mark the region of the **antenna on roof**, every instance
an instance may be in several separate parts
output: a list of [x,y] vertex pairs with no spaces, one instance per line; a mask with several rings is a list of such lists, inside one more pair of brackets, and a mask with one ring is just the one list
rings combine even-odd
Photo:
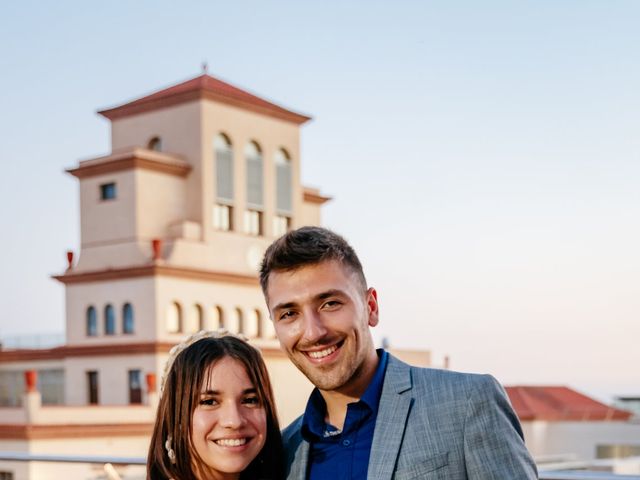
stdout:
[[206,61],[202,63],[202,72],[204,75],[208,74],[208,65]]

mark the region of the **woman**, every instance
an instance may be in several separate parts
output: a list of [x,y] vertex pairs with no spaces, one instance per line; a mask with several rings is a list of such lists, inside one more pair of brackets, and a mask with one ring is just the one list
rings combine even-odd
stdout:
[[245,341],[223,331],[198,333],[172,349],[165,369],[160,400],[147,462],[147,480],[176,480],[243,479],[280,480],[283,476],[283,455],[281,438],[271,386],[265,365],[259,352]]

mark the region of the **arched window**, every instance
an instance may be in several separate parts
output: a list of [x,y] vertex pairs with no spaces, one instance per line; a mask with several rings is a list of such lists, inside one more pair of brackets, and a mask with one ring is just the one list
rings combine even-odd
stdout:
[[261,329],[260,325],[261,321],[261,315],[259,310],[255,309],[250,311],[246,321],[244,325],[244,329],[243,333],[249,337],[252,338],[260,337]]
[[220,306],[216,306],[211,309],[210,321],[207,328],[211,330],[215,330],[224,327],[224,317],[222,308]]
[[148,143],[148,149],[151,150],[157,151],[159,152],[163,150],[162,140],[160,137],[156,136],[152,138],[151,138]]
[[233,180],[233,152],[231,143],[228,137],[221,133],[214,138],[215,170],[216,200],[213,210],[213,226],[217,229],[227,231],[232,229],[232,219],[234,195]]
[[190,307],[188,312],[186,325],[185,326],[185,333],[194,333],[199,331],[203,329],[202,318],[202,308],[199,304],[195,304]]
[[104,310],[105,332],[106,335],[114,335],[116,332],[115,310],[111,304],[107,304]]
[[263,190],[263,158],[261,150],[259,146],[256,142],[252,141],[246,144],[244,152],[246,161],[247,195],[247,209],[244,216],[245,232],[252,235],[262,235]]
[[278,149],[275,154],[274,160],[276,171],[276,214],[274,218],[273,232],[275,236],[280,236],[286,233],[291,227],[291,217],[293,209],[292,198],[292,169],[290,155],[283,149]]
[[168,333],[177,333],[181,332],[182,326],[182,310],[180,306],[177,302],[173,302],[168,306],[167,310],[165,322],[166,322],[166,329]]
[[94,306],[89,306],[86,311],[86,336],[98,336],[97,312]]
[[244,322],[243,313],[241,309],[236,307],[235,311],[236,319],[236,326],[235,333],[244,333]]
[[128,334],[134,334],[134,314],[132,305],[129,303],[125,303],[123,307],[122,313],[123,323],[123,333]]

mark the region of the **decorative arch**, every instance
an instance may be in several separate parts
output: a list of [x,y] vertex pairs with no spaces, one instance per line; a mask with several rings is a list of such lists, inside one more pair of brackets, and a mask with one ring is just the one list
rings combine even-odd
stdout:
[[184,329],[185,333],[195,333],[203,329],[203,312],[202,307],[198,304],[193,304],[189,309],[187,317],[187,321]]
[[122,326],[122,330],[124,334],[134,334],[134,312],[133,307],[131,303],[124,303],[122,310],[122,320],[123,324]]
[[157,136],[153,136],[149,141],[147,147],[150,150],[158,151],[159,152],[163,151],[163,143],[161,137]]
[[232,217],[234,198],[234,167],[233,150],[231,141],[227,135],[223,133],[219,133],[214,139],[214,158],[215,168],[213,169],[215,173],[214,182],[216,194],[216,201],[213,208],[213,227],[217,229],[227,231],[232,229]]
[[104,319],[105,327],[104,329],[105,335],[115,335],[116,331],[115,309],[111,304],[107,304],[104,309]]
[[223,310],[221,306],[213,306],[211,309],[211,313],[210,315],[208,328],[212,330],[216,330],[225,327],[224,322],[224,314]]
[[247,319],[244,326],[244,334],[251,338],[257,338],[261,337],[261,312],[257,309],[252,309],[247,316]]
[[263,165],[263,157],[262,150],[258,143],[252,140],[247,143],[244,150],[246,165],[246,191],[247,209],[244,215],[244,227],[245,233],[252,235],[261,235],[263,230],[262,219],[262,212],[264,208]]
[[98,330],[97,313],[96,308],[91,304],[86,310],[86,336],[98,336]]
[[176,300],[168,305],[165,320],[165,328],[168,333],[178,333],[182,332],[182,309],[180,305]]

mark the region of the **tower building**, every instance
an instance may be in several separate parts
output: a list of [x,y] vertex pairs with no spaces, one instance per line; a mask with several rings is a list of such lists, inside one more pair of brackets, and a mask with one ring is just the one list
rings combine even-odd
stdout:
[[[160,378],[170,349],[191,332],[222,327],[247,336],[262,352],[271,376],[280,420],[285,426],[302,412],[312,386],[279,349],[258,281],[258,265],[268,244],[291,228],[320,224],[321,206],[330,199],[300,182],[300,128],[311,118],[284,108],[204,73],[198,77],[98,113],[111,122],[111,151],[108,155],[84,160],[66,171],[79,181],[81,239],[79,252],[67,252],[67,270],[53,277],[65,286],[66,338],[63,346],[41,349],[0,349],[0,451],[45,455],[92,455],[145,458],[157,405]],[[84,464],[0,461],[0,479],[16,479],[105,478],[100,467]],[[429,352],[396,352],[412,363],[429,364]],[[119,467],[125,478],[142,478],[144,467]]]
[[[159,382],[169,350],[189,333],[221,327],[247,335],[263,352],[276,389],[276,398],[283,424],[298,415],[312,386],[283,355],[275,338],[256,274],[264,251],[273,240],[291,228],[320,223],[320,208],[329,198],[300,184],[300,127],[310,119],[206,74],[98,113],[111,122],[111,153],[82,161],[66,172],[79,179],[81,250],[67,253],[68,269],[54,278],[65,286],[66,340],[63,346],[45,349],[0,350],[0,450],[46,454],[145,456],[155,414]],[[87,478],[87,465],[0,462],[0,478]]]

